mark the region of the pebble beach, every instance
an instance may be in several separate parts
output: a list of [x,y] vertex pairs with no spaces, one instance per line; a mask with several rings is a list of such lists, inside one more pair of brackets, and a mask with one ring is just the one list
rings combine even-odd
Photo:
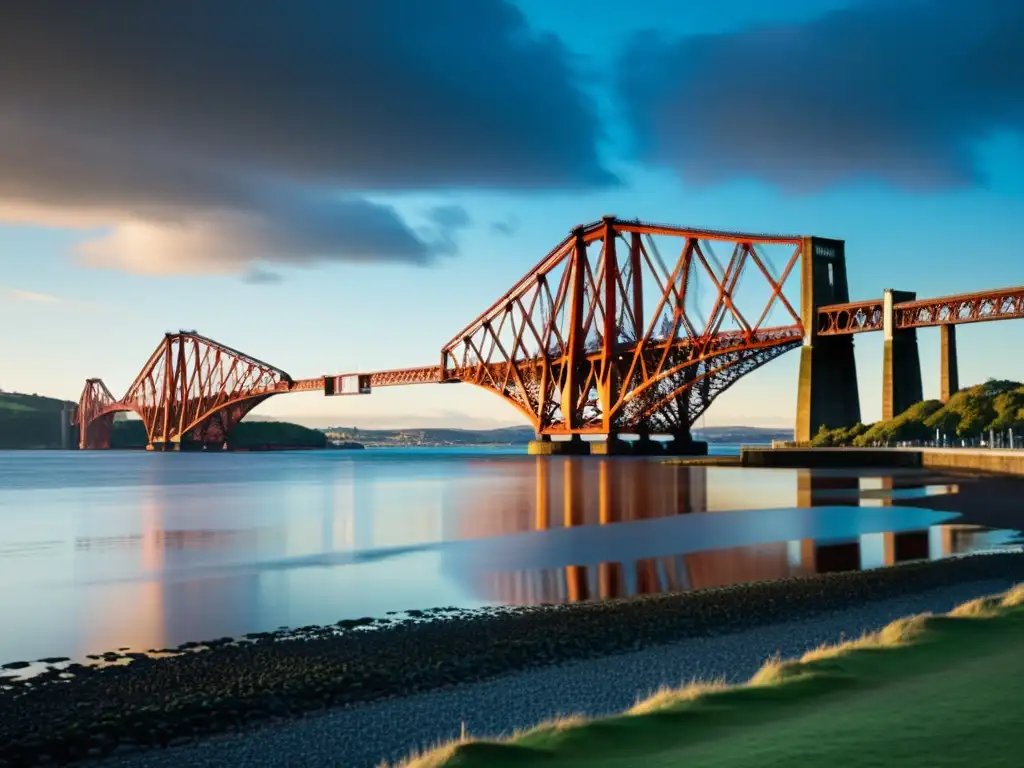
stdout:
[[905,615],[924,612],[946,612],[962,602],[1008,589],[1009,582],[991,581],[949,587],[844,610],[802,622],[786,622],[711,638],[698,638],[637,651],[507,675],[489,681],[368,705],[247,734],[103,763],[124,768],[211,768],[217,766],[246,765],[282,768],[334,765],[355,768],[376,768],[384,761],[396,764],[413,752],[459,737],[463,725],[471,736],[503,736],[561,715],[608,715],[623,711],[663,686],[679,686],[695,680],[746,681],[771,656],[794,657],[823,644],[836,642],[878,629]]
[[831,574],[713,590],[525,609],[474,612],[440,609],[386,623],[367,620],[188,645],[175,656],[101,668],[67,664],[26,682],[7,677],[0,691],[0,767],[87,762],[112,766],[315,765],[371,766],[458,735],[464,725],[474,736],[500,735],[560,714],[605,714],[621,710],[661,686],[711,678],[743,681],[772,655],[794,656],[818,645],[860,635],[910,613],[945,611],[966,600],[1004,590],[1024,580],[1024,555],[1005,553],[909,564],[876,571]]

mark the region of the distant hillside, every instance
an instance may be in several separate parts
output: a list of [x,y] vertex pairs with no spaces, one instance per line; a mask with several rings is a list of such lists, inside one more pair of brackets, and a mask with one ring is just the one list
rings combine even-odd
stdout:
[[[369,447],[524,445],[535,438],[533,428],[527,425],[485,430],[424,428],[384,430],[380,429],[362,429],[355,427],[333,427],[323,430],[331,441],[348,440],[359,442]],[[793,430],[754,427],[724,426],[694,430],[694,437],[711,442],[769,442],[773,440],[792,440]]]
[[788,441],[794,438],[794,429],[735,426],[722,426],[693,429],[693,438],[713,443],[769,443],[773,440]]
[[61,447],[61,427],[60,414],[62,407],[74,407],[74,403],[53,398],[27,394],[0,392],[0,449],[44,449]]
[[[75,403],[42,396],[0,392],[0,449],[61,449],[61,410],[63,406],[74,407]],[[231,447],[243,450],[306,448],[326,448],[329,441],[323,432],[287,422],[255,421],[243,422],[233,431],[229,441]],[[128,418],[126,413],[124,418],[115,419],[111,436],[111,447],[117,449],[144,449],[148,442],[144,427],[140,420]],[[78,446],[78,427],[72,427],[69,445]]]
[[354,441],[370,447],[456,446],[507,445],[524,445],[535,437],[532,427],[524,426],[482,430],[432,428],[398,429],[392,430],[372,429],[360,429],[356,427],[334,427],[323,430],[330,441]]
[[235,427],[229,438],[229,447],[248,450],[295,448],[328,448],[328,438],[322,431],[308,428],[294,423],[275,421],[259,421],[247,422],[243,421]]
[[[247,422],[243,421],[232,432],[229,439],[229,447],[238,450],[262,450],[308,448],[325,448],[329,444],[326,435],[321,431],[307,428],[293,423],[269,421]],[[134,419],[115,422],[111,437],[111,449],[144,449],[148,441],[144,426],[140,420]]]
[[20,412],[43,411],[59,413],[64,406],[73,407],[76,403],[48,397],[31,394],[12,393],[0,391],[0,411]]
[[[234,429],[229,438],[229,447],[238,450],[263,450],[309,448],[326,448],[328,443],[326,435],[321,431],[307,428],[293,423],[269,421],[247,422],[243,421]],[[144,449],[148,441],[144,426],[140,420],[133,419],[119,422],[115,422],[111,436],[111,449]]]

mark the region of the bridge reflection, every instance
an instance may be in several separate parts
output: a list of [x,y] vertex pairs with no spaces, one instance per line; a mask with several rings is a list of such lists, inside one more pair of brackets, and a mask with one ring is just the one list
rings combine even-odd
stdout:
[[[837,539],[769,540],[755,545],[684,552],[678,555],[641,558],[625,562],[578,563],[532,570],[484,570],[473,575],[474,586],[486,600],[511,605],[526,605],[624,597],[670,591],[705,589],[755,581],[878,567],[916,559],[934,559],[983,547],[986,531],[975,526],[942,524],[920,529],[858,534]],[[729,504],[732,483],[743,482],[737,470],[700,467],[678,468],[652,462],[538,457],[533,470],[535,483],[522,482],[500,494],[463,500],[457,514],[454,538],[473,539],[573,527],[594,526],[681,515],[714,514],[737,508]],[[921,487],[921,481],[906,477],[864,477],[803,471],[781,474],[779,483],[753,495],[760,508],[831,507],[825,514],[843,514],[835,506],[893,506],[892,491]],[[586,555],[575,551],[567,557],[585,562]],[[771,526],[771,511],[765,511],[764,526]],[[750,501],[752,488],[743,487],[742,494]]]
[[[190,527],[191,516],[170,493],[175,487],[155,485],[144,487],[137,498],[138,517],[127,515],[132,531],[109,533],[125,527],[123,519],[112,524],[93,519],[74,540],[74,580],[79,589],[77,608],[83,618],[77,644],[78,656],[119,648],[140,653],[174,646],[185,641],[240,634],[250,630],[253,618],[260,615],[261,584],[258,574],[223,575],[212,578],[189,578],[187,568],[218,560],[226,552],[242,554],[259,550],[261,541],[276,533],[273,529]],[[193,501],[191,505],[197,519],[215,516],[216,502]],[[172,575],[175,570],[185,572],[180,578]]]

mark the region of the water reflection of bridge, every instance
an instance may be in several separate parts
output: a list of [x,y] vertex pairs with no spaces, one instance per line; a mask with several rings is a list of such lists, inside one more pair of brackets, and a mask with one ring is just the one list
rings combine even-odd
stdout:
[[[224,514],[219,499],[188,496],[186,506],[174,493],[176,485],[145,485],[138,496],[138,520],[131,511],[112,525],[101,518],[88,520],[75,541],[75,579],[81,617],[80,655],[124,647],[140,652],[172,646],[185,641],[249,632],[252,617],[259,615],[261,584],[258,572],[191,579],[187,569],[221,561],[225,552],[249,552],[257,549],[263,532],[257,527],[223,529],[183,527]],[[125,530],[134,531],[104,536],[104,530]],[[179,576],[167,574],[178,569]]]
[[[717,587],[755,581],[883,566],[916,559],[932,559],[971,550],[979,531],[972,525],[938,525],[920,530],[865,534],[841,540],[804,539],[641,559],[630,562],[606,562],[524,571],[478,573],[479,583],[488,599],[512,605],[565,602]],[[457,538],[483,538],[563,527],[598,525],[693,513],[713,514],[728,507],[709,502],[709,497],[729,497],[729,483],[744,482],[735,470],[698,467],[678,468],[652,462],[563,458],[553,463],[548,457],[537,459],[534,483],[516,483],[514,488],[484,500],[477,498],[457,518]],[[818,475],[799,470],[780,491],[776,488],[759,501],[763,507],[804,507],[869,504],[887,506],[893,503],[884,491],[915,483],[899,477],[870,478]],[[862,491],[876,491],[872,500],[860,501]],[[743,490],[759,500],[757,486]]]

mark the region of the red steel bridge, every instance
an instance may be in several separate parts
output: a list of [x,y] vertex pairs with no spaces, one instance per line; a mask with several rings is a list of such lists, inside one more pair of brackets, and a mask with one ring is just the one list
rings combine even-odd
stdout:
[[809,439],[820,425],[851,425],[860,419],[852,335],[881,330],[886,336],[887,409],[920,400],[920,366],[917,360],[916,327],[943,326],[944,359],[954,373],[944,376],[944,394],[956,389],[954,324],[1024,317],[1024,287],[924,300],[906,292],[886,291],[882,299],[849,303],[843,241],[807,236],[752,234],[691,229],[607,218],[576,228],[505,294],[442,347],[437,364],[413,368],[295,379],[283,370],[190,330],[165,334],[126,393],[117,399],[99,378],[88,379],[71,422],[79,425],[81,449],[108,448],[115,413],[129,411],[142,418],[153,450],[175,450],[182,446],[224,447],[234,426],[266,398],[285,393],[319,391],[327,395],[369,394],[375,387],[462,382],[488,389],[512,404],[534,428],[542,445],[554,436],[608,435],[612,447],[620,434],[672,436],[682,451],[690,449],[690,428],[716,397],[743,376],[791,350],[801,348],[796,439]]

